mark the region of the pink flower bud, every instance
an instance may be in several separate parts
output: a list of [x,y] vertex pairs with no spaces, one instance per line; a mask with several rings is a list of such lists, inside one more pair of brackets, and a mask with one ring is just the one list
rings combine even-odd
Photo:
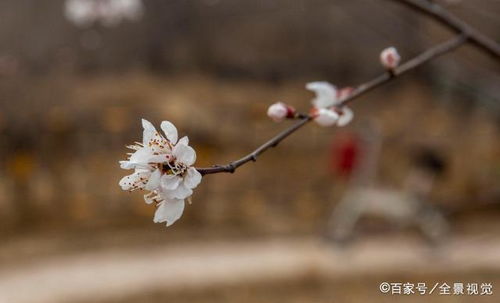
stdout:
[[396,68],[399,64],[401,58],[397,51],[395,47],[390,47],[383,50],[380,55],[380,59],[382,66],[388,70],[392,70]]
[[272,104],[268,109],[267,114],[272,120],[276,122],[280,122],[287,118],[293,118],[295,114],[295,109],[292,107],[286,104],[281,102],[279,102]]

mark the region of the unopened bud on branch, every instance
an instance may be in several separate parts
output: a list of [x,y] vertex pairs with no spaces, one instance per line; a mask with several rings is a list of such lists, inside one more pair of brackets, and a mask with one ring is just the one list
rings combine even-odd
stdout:
[[280,122],[287,118],[292,118],[294,117],[296,112],[294,108],[286,104],[281,102],[279,102],[272,104],[268,109],[267,114],[272,120],[276,122]]
[[390,47],[383,50],[380,55],[380,60],[383,67],[390,71],[393,71],[399,64],[401,59],[395,47]]

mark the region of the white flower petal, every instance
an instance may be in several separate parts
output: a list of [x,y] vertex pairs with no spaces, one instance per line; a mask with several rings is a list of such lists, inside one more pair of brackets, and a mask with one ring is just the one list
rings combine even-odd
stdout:
[[312,91],[316,93],[316,98],[312,100],[312,104],[317,108],[326,108],[337,104],[337,92],[336,87],[331,84],[327,82],[311,82],[306,85],[307,89]]
[[131,180],[131,176],[134,174],[126,176],[125,176],[119,181],[119,185],[122,189],[123,190],[130,190],[132,188],[133,180]]
[[134,169],[136,165],[132,163],[129,161],[119,161],[120,165],[120,168],[125,169]]
[[180,139],[179,140],[177,144],[179,145],[180,144],[185,145],[189,145],[189,138],[186,136],[185,136]]
[[169,162],[171,157],[171,155],[167,154],[159,154],[161,155],[156,155],[152,156],[148,159],[148,163],[162,163]]
[[181,144],[177,144],[174,148],[172,153],[178,162],[185,164],[185,165],[190,166],[194,164],[196,160],[196,153],[192,147],[185,145]]
[[182,180],[182,178],[178,176],[174,175],[168,175],[166,174],[161,177],[161,186],[162,190],[167,191],[174,190],[178,187]]
[[184,184],[186,188],[192,189],[198,186],[199,183],[201,182],[202,176],[194,167],[189,167],[191,168],[188,168],[185,176],[184,177]]
[[147,146],[152,139],[157,135],[157,131],[151,122],[148,121],[144,119],[142,119],[143,133],[143,145],[146,146]]
[[137,166],[144,167],[148,167],[149,159],[153,156],[153,152],[150,148],[146,147],[144,147],[136,151],[131,155],[129,161],[128,159],[129,164],[126,165],[128,166],[132,166],[136,167]]
[[193,191],[185,186],[184,185],[182,182],[178,187],[173,190],[171,190],[163,192],[166,197],[172,199],[172,198],[179,199],[183,199],[187,198],[193,194]]
[[156,169],[150,176],[148,181],[144,188],[147,190],[153,190],[157,189],[160,185],[161,171],[158,169]]
[[354,115],[352,110],[346,106],[342,108],[342,112],[343,111],[338,120],[337,125],[341,127],[345,126],[346,125],[352,120]]
[[166,138],[173,144],[176,144],[178,137],[178,133],[176,128],[171,122],[167,121],[162,121],[161,126],[161,128],[165,134]]
[[325,109],[321,108],[320,110],[319,108],[317,115],[314,119],[315,122],[322,126],[326,127],[334,125],[338,120],[339,119],[339,115],[335,112],[333,110]]
[[132,174],[124,177],[119,181],[119,184],[123,191],[124,190],[128,190],[143,189],[151,173],[149,171],[143,170],[138,170]]
[[170,226],[182,216],[184,210],[185,204],[184,200],[180,199],[173,199],[171,200],[166,200],[160,203],[158,208],[155,213],[153,221],[157,223],[167,222],[167,226]]

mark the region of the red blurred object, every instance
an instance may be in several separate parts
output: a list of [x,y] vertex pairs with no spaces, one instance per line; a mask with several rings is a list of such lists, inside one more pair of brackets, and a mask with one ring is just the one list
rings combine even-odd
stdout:
[[352,134],[344,134],[335,139],[332,147],[331,158],[331,168],[333,173],[343,178],[347,178],[350,177],[355,168],[358,163],[359,151],[359,144],[357,138]]

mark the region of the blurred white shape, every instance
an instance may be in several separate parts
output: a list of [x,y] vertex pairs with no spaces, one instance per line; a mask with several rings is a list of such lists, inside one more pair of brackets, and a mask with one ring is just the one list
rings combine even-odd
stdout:
[[80,27],[85,27],[98,22],[105,26],[114,26],[125,20],[136,21],[142,17],[144,8],[141,0],[66,0],[65,5],[65,17],[74,24]]
[[95,18],[94,3],[90,1],[72,0],[67,0],[65,4],[65,17],[72,22],[78,26],[85,26],[93,22]]
[[305,84],[307,89],[314,92],[316,96],[312,101],[313,107],[311,112],[315,122],[324,127],[336,125],[341,127],[347,125],[352,120],[354,115],[351,109],[346,106],[342,106],[342,100],[348,97],[352,90],[351,88],[345,88],[341,90],[337,90],[335,86],[325,81],[318,81]]
[[306,89],[313,91],[316,95],[312,102],[313,106],[317,108],[327,108],[338,104],[337,94],[337,90],[335,86],[325,81],[317,81],[315,82],[311,82],[306,84]]
[[314,121],[320,125],[320,126],[327,127],[331,126],[336,124],[339,119],[339,115],[334,111],[329,109],[321,108],[317,109],[316,108],[313,112]]
[[341,127],[346,126],[353,118],[354,114],[353,112],[349,107],[345,106],[342,110],[342,115],[340,115],[338,120],[337,125]]

